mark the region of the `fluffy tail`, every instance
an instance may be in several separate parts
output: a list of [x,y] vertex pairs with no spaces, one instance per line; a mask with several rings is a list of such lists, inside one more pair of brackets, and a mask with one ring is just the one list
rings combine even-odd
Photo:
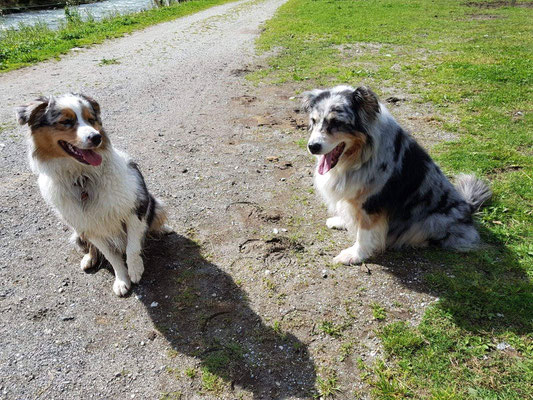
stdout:
[[492,196],[492,193],[488,185],[474,175],[461,174],[456,177],[455,186],[459,192],[470,206],[472,214],[480,208],[482,204]]

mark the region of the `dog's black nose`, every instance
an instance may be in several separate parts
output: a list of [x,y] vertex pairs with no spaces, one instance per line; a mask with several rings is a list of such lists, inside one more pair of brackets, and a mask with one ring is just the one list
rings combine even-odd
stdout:
[[97,133],[93,134],[92,133],[89,137],[89,141],[95,146],[97,146],[101,143],[102,139],[102,138],[101,134]]
[[308,144],[309,151],[313,154],[318,154],[321,150],[321,144],[318,143]]

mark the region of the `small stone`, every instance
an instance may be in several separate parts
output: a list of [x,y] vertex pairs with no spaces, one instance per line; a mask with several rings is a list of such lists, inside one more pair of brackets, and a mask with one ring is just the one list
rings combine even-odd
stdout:
[[507,349],[511,347],[511,345],[505,342],[501,342],[496,345],[497,350],[501,350],[500,351]]
[[62,319],[60,320],[65,321],[73,320],[76,318],[72,316],[64,316],[60,318]]
[[141,346],[144,346],[145,344],[144,340],[143,342],[142,340],[140,343]]
[[276,236],[279,232],[280,231],[276,228],[273,229],[273,234],[276,234]]
[[158,306],[159,304],[159,303],[154,301],[154,303],[153,301],[150,305],[151,308],[154,308]]
[[328,276],[327,270],[325,269],[323,270],[322,271],[322,276],[323,278],[327,278]]
[[280,181],[286,181],[286,178],[281,178]]
[[264,274],[268,276],[269,275],[271,274],[271,271],[267,269],[267,270],[264,271]]
[[184,170],[183,168],[181,172],[183,173],[187,173],[188,171],[187,167],[186,169],[185,167]]

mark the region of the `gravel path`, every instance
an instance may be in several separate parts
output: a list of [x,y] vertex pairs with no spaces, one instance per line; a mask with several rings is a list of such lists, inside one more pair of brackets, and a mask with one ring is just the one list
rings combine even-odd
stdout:
[[[304,128],[303,119],[289,89],[251,86],[242,77],[261,62],[254,54],[254,42],[262,25],[285,0],[253,0],[225,4],[172,22],[161,24],[89,49],[76,49],[62,59],[0,75],[0,305],[0,399],[73,398],[144,399],[175,398],[310,398],[314,393],[317,376],[336,372],[345,397],[367,392],[354,364],[357,358],[370,361],[381,353],[369,304],[378,300],[388,311],[389,319],[419,320],[424,305],[433,299],[417,284],[422,265],[398,265],[392,269],[373,264],[371,275],[349,266],[334,270],[326,263],[348,243],[345,234],[324,230],[325,211],[310,191],[312,158],[294,144]],[[68,245],[69,231],[44,204],[27,163],[23,129],[15,126],[13,107],[42,94],[58,94],[69,91],[83,92],[96,98],[102,106],[104,124],[115,146],[127,151],[140,164],[152,192],[166,202],[175,234],[147,246],[145,276],[129,298],[120,299],[112,294],[112,275],[105,267],[86,275],[78,269],[80,255]],[[319,324],[326,320],[343,327],[343,340],[320,332]],[[339,346],[352,340],[352,353],[339,362]]]

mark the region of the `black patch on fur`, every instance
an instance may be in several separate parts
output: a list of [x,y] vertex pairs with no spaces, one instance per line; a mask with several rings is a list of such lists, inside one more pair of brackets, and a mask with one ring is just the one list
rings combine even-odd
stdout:
[[149,208],[148,209],[146,219],[147,226],[149,227],[151,226],[155,216],[155,212],[156,202],[155,198],[150,194],[149,196],[150,198]]
[[343,121],[334,118],[326,122],[327,125],[326,128],[327,133],[332,134],[330,133],[339,132],[352,133],[353,129],[351,125]]
[[40,98],[37,100],[43,102],[33,109],[27,119],[28,124],[32,130],[36,129],[40,127],[52,125],[50,123],[50,118],[47,117],[47,108],[49,103],[47,98]]
[[380,192],[369,197],[363,204],[363,209],[369,214],[378,213],[386,209],[391,219],[407,219],[411,216],[410,207],[410,200],[414,194],[416,194],[425,178],[429,167],[431,164],[431,160],[429,156],[416,142],[412,141],[404,151],[401,168],[396,170],[387,181]]
[[81,238],[80,236],[76,236],[76,244],[80,249],[86,253],[90,252],[89,251],[89,243]]
[[404,204],[402,208],[403,210],[399,216],[401,220],[409,220],[411,217],[413,209],[418,206],[427,207],[431,204],[431,201],[433,197],[433,190],[429,189],[426,193],[422,194],[418,193],[413,194],[409,200]]
[[138,166],[134,161],[130,161],[128,165],[131,168],[136,172],[140,180],[142,191],[139,196],[137,202],[135,212],[140,221],[142,218],[146,218],[146,222],[149,228],[155,216],[155,211],[156,201],[153,196],[149,193],[143,176]]
[[401,147],[405,134],[403,130],[404,129],[399,128],[396,132],[396,134],[394,142],[394,162],[397,162],[399,158],[400,154]]
[[387,170],[387,166],[386,163],[381,163],[379,167],[379,169],[383,172],[385,172]]
[[451,234],[448,232],[442,237],[437,239],[433,238],[428,239],[429,244],[433,246],[441,246],[443,243],[444,242],[450,238]]
[[331,97],[331,93],[329,90],[325,90],[316,95],[312,95],[312,92],[308,92],[307,95],[308,96],[304,101],[303,106],[305,111],[308,112],[314,108],[316,104],[323,100],[324,99]]
[[366,118],[369,122],[374,120],[379,112],[380,112],[379,103],[377,96],[372,90],[364,86],[360,86],[354,91],[352,95],[352,101],[357,115],[360,111],[364,114]]

